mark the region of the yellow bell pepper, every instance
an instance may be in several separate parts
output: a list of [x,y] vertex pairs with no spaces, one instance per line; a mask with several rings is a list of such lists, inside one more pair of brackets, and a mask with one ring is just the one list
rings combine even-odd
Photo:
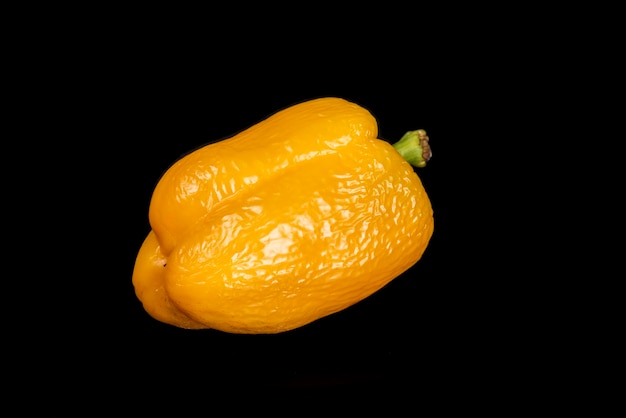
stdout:
[[148,313],[159,321],[187,329],[209,328],[234,333],[276,333],[294,329],[353,305],[377,291],[417,262],[425,250],[433,232],[433,213],[429,199],[411,164],[422,167],[430,157],[428,138],[423,130],[409,132],[393,146],[379,138],[376,120],[366,109],[340,98],[328,97],[303,102],[282,110],[230,138],[198,148],[173,164],[164,174],[155,188],[149,208],[149,219],[152,229],[139,250],[132,277],[137,296]]

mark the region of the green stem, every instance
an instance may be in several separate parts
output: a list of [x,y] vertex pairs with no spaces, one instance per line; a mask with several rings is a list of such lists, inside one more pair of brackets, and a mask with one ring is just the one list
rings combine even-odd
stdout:
[[400,140],[392,145],[405,160],[415,167],[424,167],[432,156],[432,153],[428,142],[429,140],[425,130],[421,130],[410,131],[406,132]]

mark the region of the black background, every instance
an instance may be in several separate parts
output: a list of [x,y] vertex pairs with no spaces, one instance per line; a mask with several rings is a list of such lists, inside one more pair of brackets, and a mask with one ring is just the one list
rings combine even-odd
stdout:
[[[238,42],[191,31],[172,37],[141,32],[112,43],[108,36],[96,37],[60,56],[57,49],[40,60],[55,71],[36,73],[40,108],[53,110],[44,127],[58,139],[38,148],[59,157],[48,161],[60,178],[55,178],[45,202],[57,209],[52,221],[40,220],[51,258],[47,264],[61,280],[46,280],[50,273],[40,276],[47,308],[41,317],[43,333],[34,334],[47,349],[38,356],[43,387],[60,387],[63,403],[73,391],[103,384],[98,390],[81,390],[81,395],[103,401],[133,398],[138,389],[177,403],[182,397],[201,401],[216,388],[251,389],[270,388],[275,394],[357,390],[361,397],[394,387],[395,398],[445,399],[450,393],[469,402],[470,393],[512,395],[506,382],[530,371],[540,347],[524,337],[540,300],[520,301],[530,282],[519,279],[527,267],[516,259],[517,232],[525,227],[511,209],[524,212],[525,199],[516,200],[519,177],[503,177],[517,147],[509,146],[524,120],[513,121],[508,103],[526,88],[525,82],[502,69],[523,64],[518,55],[503,54],[486,66],[495,49],[484,47],[492,38],[455,36],[443,44],[442,31],[415,33],[411,27],[398,35],[404,42],[393,44],[370,31],[341,30],[341,25],[331,25],[336,30],[327,40],[313,39],[293,45],[284,41],[284,33],[262,38],[248,37]],[[434,155],[426,167],[417,170],[434,208],[435,231],[422,260],[380,291],[352,307],[295,330],[275,335],[235,335],[212,330],[186,331],[158,322],[147,315],[135,295],[131,280],[135,257],[149,229],[148,209],[153,188],[167,167],[191,150],[232,135],[297,102],[324,96],[342,97],[369,109],[379,122],[379,136],[393,143],[407,130],[426,129]]]
[[[235,10],[178,10],[158,6],[85,9],[40,6],[9,17],[5,66],[5,119],[4,212],[5,380],[21,408],[63,417],[68,411],[126,413],[156,411],[175,416],[247,409],[272,413],[286,405],[293,416],[314,408],[334,412],[338,408],[317,395],[333,393],[348,401],[344,413],[382,405],[385,411],[463,410],[543,410],[590,405],[596,413],[599,405],[588,390],[600,387],[604,399],[616,392],[599,373],[617,369],[607,351],[619,345],[609,341],[619,328],[605,330],[619,304],[607,302],[615,271],[603,271],[620,249],[599,234],[617,232],[611,219],[607,228],[598,226],[609,210],[599,202],[602,195],[618,196],[604,184],[615,178],[608,148],[620,135],[600,133],[616,110],[608,98],[618,90],[610,77],[617,67],[611,41],[618,38],[608,12],[579,9],[456,5],[434,13],[423,3],[406,8],[377,4],[341,9],[320,4],[292,7],[231,3]],[[367,107],[378,120],[380,137],[393,142],[409,129],[427,129],[434,155],[427,167],[417,170],[433,203],[435,232],[422,260],[380,291],[352,307],[294,331],[276,335],[233,335],[211,330],[185,331],[155,321],[144,312],[131,284],[135,256],[150,228],[147,217],[151,193],[160,176],[173,162],[194,148],[230,136],[293,103],[324,96],[339,96]],[[300,393],[311,401],[290,407]],[[251,398],[268,389],[260,403]]]

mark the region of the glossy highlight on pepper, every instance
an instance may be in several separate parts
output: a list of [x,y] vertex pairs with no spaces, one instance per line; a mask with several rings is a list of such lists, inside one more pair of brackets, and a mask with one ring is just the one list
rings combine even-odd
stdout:
[[149,315],[162,322],[186,329],[215,329],[230,333],[269,334],[292,330],[349,307],[374,293],[415,264],[425,251],[434,229],[433,212],[429,198],[412,165],[422,167],[431,156],[425,131],[410,131],[394,146],[378,138],[377,122],[371,113],[361,106],[340,98],[327,97],[299,103],[278,112],[232,137],[197,149],[174,163],[159,180],[150,202],[149,219],[152,229],[139,250],[132,277],[135,293]]

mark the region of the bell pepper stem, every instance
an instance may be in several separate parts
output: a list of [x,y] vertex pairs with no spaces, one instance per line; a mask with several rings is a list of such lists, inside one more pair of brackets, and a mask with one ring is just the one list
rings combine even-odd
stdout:
[[409,131],[404,134],[400,140],[392,145],[405,160],[415,167],[425,167],[432,156],[432,152],[429,143],[429,139],[425,130],[419,130]]

